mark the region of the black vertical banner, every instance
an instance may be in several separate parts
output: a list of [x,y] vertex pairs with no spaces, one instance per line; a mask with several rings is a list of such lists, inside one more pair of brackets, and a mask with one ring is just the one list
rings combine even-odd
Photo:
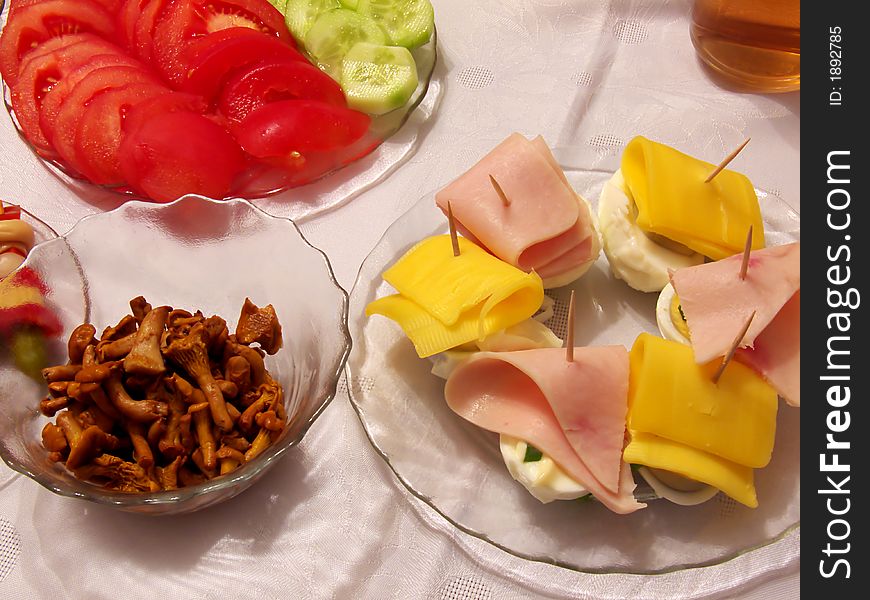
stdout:
[[867,382],[870,377],[870,354],[867,350],[870,294],[866,286],[866,272],[870,267],[868,205],[868,126],[870,107],[866,79],[868,70],[867,31],[858,12],[866,9],[862,2],[802,2],[801,65],[802,106],[801,159],[802,279],[808,288],[802,291],[802,422],[801,585],[806,597],[865,598],[870,585],[870,568],[867,563],[870,537],[866,527],[868,509],[866,490],[870,487],[870,441]]

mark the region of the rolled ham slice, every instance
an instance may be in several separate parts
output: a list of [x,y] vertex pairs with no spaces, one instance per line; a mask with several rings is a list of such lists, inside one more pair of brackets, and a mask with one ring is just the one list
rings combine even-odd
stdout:
[[755,339],[753,349],[741,349],[736,352],[735,359],[750,367],[761,375],[790,406],[800,407],[800,291],[797,291],[765,329]]
[[740,347],[752,347],[755,339],[769,324],[800,287],[800,242],[771,247],[751,252],[746,279],[739,278],[743,255],[737,255],[718,261],[677,270],[670,277],[678,296],[688,326],[696,363],[705,363],[728,352],[736,336],[752,313],[756,313]]
[[[446,215],[449,202],[458,227],[499,258],[527,272],[534,270],[543,277],[545,287],[556,287],[569,283],[583,274],[598,256],[600,246],[588,204],[573,191],[564,174],[543,139],[538,137],[531,141],[516,133],[511,135],[469,170],[436,195],[436,203]],[[490,181],[490,175],[496,180],[510,201],[506,207]]]
[[628,392],[628,354],[622,346],[595,348],[575,348],[573,363],[566,362],[563,349],[552,348],[503,353],[480,353],[456,369],[447,381],[445,392],[447,404],[458,414],[483,429],[525,440],[553,459],[561,468],[615,513],[626,514],[645,507],[632,497],[635,486],[629,467],[622,460]]

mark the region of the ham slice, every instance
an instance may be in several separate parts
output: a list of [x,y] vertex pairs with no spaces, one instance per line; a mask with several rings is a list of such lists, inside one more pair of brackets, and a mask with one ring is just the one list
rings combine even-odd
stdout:
[[725,355],[739,332],[754,310],[756,314],[739,347],[752,347],[754,340],[771,322],[780,310],[800,288],[800,242],[757,250],[751,253],[747,275],[743,281],[739,276],[743,255],[735,255],[719,261],[680,269],[672,274],[671,279],[686,318],[696,363],[703,363]]
[[[449,202],[458,227],[499,258],[525,271],[547,272],[547,276],[542,275],[546,288],[566,284],[580,276],[597,257],[600,246],[588,205],[574,191],[543,139],[539,137],[531,141],[516,133],[511,135],[469,170],[436,195],[436,204],[446,213]],[[490,176],[495,178],[510,201],[510,206],[505,206],[490,180]]]
[[800,291],[798,291],[780,311],[767,327],[761,332],[755,340],[753,349],[739,349],[735,355],[735,359],[750,367],[761,375],[790,406],[800,407]]
[[551,348],[502,353],[479,353],[456,369],[447,381],[445,394],[448,405],[460,416],[485,429],[525,440],[549,456],[567,473],[613,511],[624,515],[644,507],[632,495],[635,486],[628,465],[622,461],[628,393],[628,354],[622,346],[596,348],[576,348],[573,363],[566,362],[563,349]]

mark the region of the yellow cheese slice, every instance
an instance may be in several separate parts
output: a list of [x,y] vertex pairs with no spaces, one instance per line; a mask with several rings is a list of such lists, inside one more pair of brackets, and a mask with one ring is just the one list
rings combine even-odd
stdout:
[[718,359],[703,365],[695,364],[691,347],[643,333],[636,340],[630,353],[629,399],[628,425],[630,429],[659,436],[749,467],[763,467],[769,462],[774,444],[777,407],[777,395],[774,389],[751,369],[735,361],[730,363],[716,385],[711,380],[720,363]]
[[754,469],[727,460],[717,456],[652,434],[630,431],[630,441],[623,453],[623,460],[628,463],[642,465],[679,474],[692,480],[708,484],[720,490],[735,500],[753,509],[758,505],[754,483]]
[[496,258],[465,238],[459,238],[460,255],[454,257],[450,237],[443,235],[428,238],[413,248],[384,273],[384,278],[400,293],[376,300],[367,306],[366,315],[380,314],[398,322],[413,343],[419,356],[423,358],[472,341],[479,340],[529,318],[541,307],[544,296],[541,278],[535,273],[526,273]]
[[726,169],[721,172],[709,183],[703,182],[716,166],[684,154],[670,147],[639,136],[630,141],[622,156],[621,169],[626,185],[626,191],[637,206],[637,223],[644,231],[666,237],[714,260],[718,260],[743,251],[749,227],[753,227],[752,249],[764,248],[764,234],[759,203],[751,182],[745,175]]

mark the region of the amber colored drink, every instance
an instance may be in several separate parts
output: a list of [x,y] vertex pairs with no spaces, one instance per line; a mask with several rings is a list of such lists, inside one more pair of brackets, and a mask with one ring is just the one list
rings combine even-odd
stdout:
[[700,57],[714,72],[738,88],[764,92],[785,92],[800,89],[800,0],[695,0],[692,17],[691,38]]

